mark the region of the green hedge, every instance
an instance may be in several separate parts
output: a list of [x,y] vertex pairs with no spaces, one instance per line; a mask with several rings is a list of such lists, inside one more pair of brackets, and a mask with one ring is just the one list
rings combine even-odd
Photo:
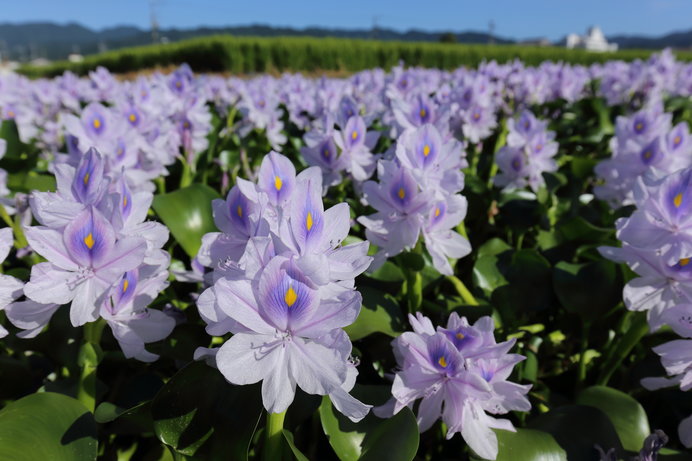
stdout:
[[[509,61],[518,58],[529,65],[536,65],[546,60],[561,61],[578,64],[589,64],[614,59],[631,60],[648,57],[653,51],[641,50],[626,50],[613,53],[597,53],[553,47],[540,47],[509,45],[478,45],[413,42],[391,42],[329,38],[289,37],[256,38],[252,37],[210,36],[163,45],[152,45],[129,48],[88,56],[80,63],[56,62],[46,67],[22,67],[20,72],[33,77],[59,75],[67,69],[82,75],[99,66],[104,66],[116,73],[129,72],[159,66],[178,65],[186,62],[196,71],[229,71],[235,73],[298,71],[356,71],[377,67],[389,68],[401,61],[408,65],[450,69],[462,66],[475,67],[484,60]],[[677,52],[678,59],[692,61],[692,52]]]

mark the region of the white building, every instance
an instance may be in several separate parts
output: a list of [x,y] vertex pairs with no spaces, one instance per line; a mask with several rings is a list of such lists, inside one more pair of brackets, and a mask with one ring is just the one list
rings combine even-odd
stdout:
[[570,49],[578,48],[593,51],[603,52],[608,51],[617,51],[618,45],[614,43],[608,43],[601,29],[597,25],[590,28],[585,36],[580,36],[576,34],[569,34],[566,38],[566,47]]

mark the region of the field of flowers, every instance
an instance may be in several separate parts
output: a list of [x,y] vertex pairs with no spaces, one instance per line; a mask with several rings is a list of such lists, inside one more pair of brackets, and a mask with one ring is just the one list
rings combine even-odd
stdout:
[[0,461],[175,460],[508,460],[692,460],[692,330],[692,67],[666,50],[644,61],[612,61],[588,67],[549,62],[531,68],[519,61],[448,70],[402,67],[366,70],[344,79],[310,79],[297,74],[244,79],[194,74],[185,64],[173,72],[120,81],[103,67],[82,78],[68,72],[52,79],[31,80],[16,74],[0,76],[0,262]]

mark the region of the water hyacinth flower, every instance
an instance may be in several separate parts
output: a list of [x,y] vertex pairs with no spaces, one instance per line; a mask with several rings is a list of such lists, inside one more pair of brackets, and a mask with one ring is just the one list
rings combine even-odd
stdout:
[[283,413],[293,400],[296,385],[309,394],[329,395],[336,408],[354,421],[362,419],[369,412],[369,406],[362,404],[348,394],[354,382],[349,377],[351,365],[348,360],[351,348],[349,340],[341,328],[354,322],[358,314],[361,301],[359,296],[352,296],[348,299],[321,300],[319,290],[290,259],[278,256],[271,259],[258,278],[257,282],[220,280],[215,285],[216,297],[220,307],[246,330],[236,332],[219,350],[216,356],[216,364],[225,377],[234,384],[250,384],[263,380],[262,395],[265,408],[271,413]]
[[493,460],[497,457],[498,449],[497,437],[492,429],[515,430],[510,421],[489,416],[507,413],[512,410],[529,411],[531,405],[525,396],[531,386],[523,386],[507,381],[514,366],[525,357],[507,352],[514,346],[514,340],[496,344],[493,333],[494,327],[491,317],[483,317],[472,325],[455,313],[451,314],[446,328],[439,327],[435,329],[430,319],[418,313],[415,317],[409,313],[409,320],[415,331],[404,333],[392,342],[399,369],[396,373],[392,387],[393,400],[375,410],[377,415],[383,417],[398,413],[405,405],[412,408],[415,401],[421,399],[417,413],[417,420],[421,431],[427,430],[441,417],[447,426],[447,439],[451,438],[455,433],[460,433],[468,445],[481,457]]
[[641,178],[637,181],[635,193],[637,204],[637,210],[628,218],[621,218],[617,223],[617,238],[636,248],[658,250],[662,252],[662,256],[668,264],[672,265],[692,255],[692,189],[689,185],[692,181],[692,168],[688,168],[659,179],[651,177]]
[[25,235],[31,247],[49,261],[33,265],[31,273],[31,278],[24,288],[26,296],[36,302],[45,304],[54,303],[64,304],[71,303],[70,318],[74,327],[98,319],[98,304],[102,302],[108,288],[125,272],[134,269],[142,263],[147,244],[142,238],[130,237],[116,240],[116,233],[112,226],[98,210],[90,206],[74,218],[62,232],[42,226],[37,226],[25,228]]
[[334,131],[333,138],[335,144],[341,151],[341,155],[346,166],[346,171],[350,173],[355,181],[361,182],[370,178],[375,170],[377,158],[372,152],[381,133],[374,131],[368,131],[364,121],[360,116],[354,116],[349,118],[342,130],[338,130]]
[[205,237],[212,268],[212,286],[201,294],[197,304],[210,334],[218,335],[230,332],[234,335],[217,350],[197,350],[196,357],[215,357],[215,364],[230,383],[249,384],[261,381],[264,406],[271,413],[283,413],[293,401],[296,386],[311,394],[329,395],[336,408],[354,421],[362,420],[370,408],[347,394],[355,383],[356,369],[350,357],[352,344],[342,328],[354,322],[360,310],[361,296],[354,288],[353,279],[370,265],[371,258],[367,256],[368,242],[340,246],[350,229],[349,208],[344,202],[324,211],[322,201],[322,175],[318,167],[310,168],[296,175],[290,160],[272,151],[263,159],[257,185],[239,179],[225,201],[214,202],[215,219],[222,232]]

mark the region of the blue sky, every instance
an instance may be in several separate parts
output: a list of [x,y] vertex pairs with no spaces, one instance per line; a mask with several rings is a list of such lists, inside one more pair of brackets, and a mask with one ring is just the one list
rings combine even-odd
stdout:
[[[692,28],[692,0],[423,0],[351,0],[345,1],[317,0],[153,0],[161,27],[189,28],[204,25],[210,26],[239,25],[258,23],[302,28],[315,25],[339,28],[371,28],[374,21],[382,27],[404,30],[415,28],[431,31],[448,30],[487,30],[489,21],[494,21],[496,34],[512,38],[546,37],[554,40],[570,32],[584,32],[589,25],[599,24],[607,35],[620,34],[660,35],[677,30],[688,30]],[[149,28],[149,0],[86,1],[80,0],[1,0],[0,5],[0,22],[52,21],[61,23],[77,22],[95,29],[125,24]]]

